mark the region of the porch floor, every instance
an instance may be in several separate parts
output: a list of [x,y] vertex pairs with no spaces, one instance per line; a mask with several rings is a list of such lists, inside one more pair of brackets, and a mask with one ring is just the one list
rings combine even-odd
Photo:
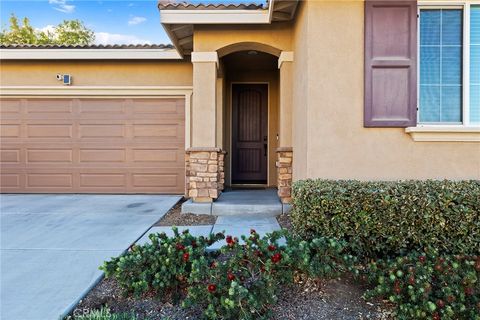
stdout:
[[252,215],[262,217],[269,217],[276,216],[289,209],[289,206],[282,204],[277,194],[277,189],[247,190],[236,190],[229,190],[222,192],[219,198],[214,203],[195,203],[190,199],[182,205],[182,213],[205,214],[210,214],[218,216],[243,216]]

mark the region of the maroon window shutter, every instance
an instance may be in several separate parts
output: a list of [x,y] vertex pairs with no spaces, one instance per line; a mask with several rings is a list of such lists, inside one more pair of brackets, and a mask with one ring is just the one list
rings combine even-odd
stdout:
[[417,1],[407,0],[366,0],[365,5],[365,90],[364,127],[407,127],[416,125],[417,103]]

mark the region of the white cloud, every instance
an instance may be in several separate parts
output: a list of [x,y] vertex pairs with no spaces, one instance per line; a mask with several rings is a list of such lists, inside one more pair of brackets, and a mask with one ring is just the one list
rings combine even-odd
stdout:
[[151,40],[141,39],[134,35],[119,34],[115,34],[106,32],[96,32],[95,35],[95,43],[98,44],[151,44]]
[[146,21],[147,19],[145,17],[135,16],[131,18],[130,18],[128,22],[128,25],[137,25],[142,23]]
[[70,13],[74,12],[75,8],[75,5],[71,5],[67,4],[67,0],[49,0],[49,4],[52,4],[54,9],[58,11],[66,13]]
[[36,28],[35,30],[40,32],[51,33],[55,33],[55,26],[53,25],[47,25],[42,28]]

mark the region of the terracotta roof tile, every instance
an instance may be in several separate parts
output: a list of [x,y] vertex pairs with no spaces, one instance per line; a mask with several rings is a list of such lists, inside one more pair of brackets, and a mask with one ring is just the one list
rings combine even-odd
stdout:
[[10,44],[6,45],[4,44],[0,44],[0,48],[5,49],[174,49],[174,46],[170,44],[144,44],[128,45],[124,44],[106,45],[48,45],[20,44]]
[[173,2],[162,0],[160,0],[157,7],[161,10],[258,10],[264,8],[263,4],[253,3],[226,4],[205,4],[201,3],[195,4],[184,2]]

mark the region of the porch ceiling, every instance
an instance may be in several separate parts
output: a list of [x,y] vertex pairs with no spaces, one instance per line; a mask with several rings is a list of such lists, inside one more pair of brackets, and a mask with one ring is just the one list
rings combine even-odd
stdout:
[[299,0],[270,0],[266,8],[262,5],[250,4],[224,5],[226,4],[208,5],[195,5],[183,2],[177,3],[171,3],[159,1],[158,7],[160,11],[161,21],[163,27],[181,55],[190,55],[193,50],[193,26],[196,24],[269,24],[273,22],[280,22],[293,20]]

